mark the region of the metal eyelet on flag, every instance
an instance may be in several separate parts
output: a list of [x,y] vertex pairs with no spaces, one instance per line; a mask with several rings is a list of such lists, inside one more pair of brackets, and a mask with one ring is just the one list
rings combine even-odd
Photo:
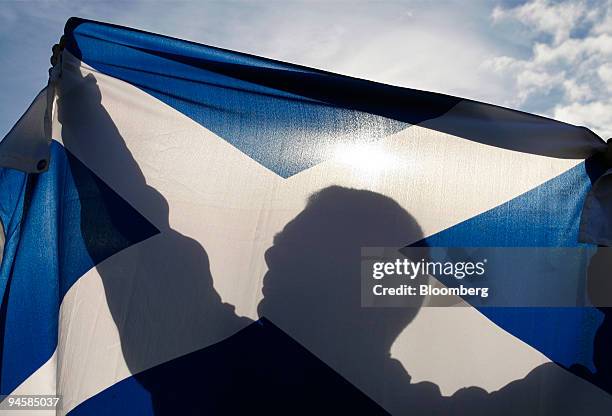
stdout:
[[42,171],[45,170],[48,164],[47,160],[43,159],[39,160],[36,166],[36,167],[38,171]]

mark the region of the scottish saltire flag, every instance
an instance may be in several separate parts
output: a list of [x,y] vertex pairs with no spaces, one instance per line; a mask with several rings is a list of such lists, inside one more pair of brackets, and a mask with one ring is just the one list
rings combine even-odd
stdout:
[[6,237],[0,273],[0,394],[45,394],[62,396],[61,406],[50,414],[353,414],[611,414],[610,316],[605,308],[362,308],[359,301],[360,248],[418,245],[449,247],[573,247],[583,244],[609,244],[607,222],[605,143],[588,129],[456,97],[384,85],[102,23],[70,19],[48,84],[0,146],[0,217]]

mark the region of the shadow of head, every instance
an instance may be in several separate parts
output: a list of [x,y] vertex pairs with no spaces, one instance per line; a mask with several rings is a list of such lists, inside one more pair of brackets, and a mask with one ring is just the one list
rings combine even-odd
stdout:
[[305,209],[275,237],[273,246],[266,253],[265,258],[269,270],[264,279],[263,298],[258,307],[259,316],[268,318],[322,358],[334,362],[347,351],[364,355],[387,355],[394,340],[416,315],[417,308],[365,308],[361,306],[361,247],[398,247],[422,238],[422,233],[414,218],[392,199],[374,192],[331,186],[311,196]]

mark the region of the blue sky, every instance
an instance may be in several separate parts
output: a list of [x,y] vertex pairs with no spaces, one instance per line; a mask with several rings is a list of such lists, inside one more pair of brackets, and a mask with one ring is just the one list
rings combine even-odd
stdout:
[[0,69],[0,137],[8,131],[46,81],[50,48],[59,38],[68,17],[76,16],[120,24],[212,45],[255,54],[391,84],[447,93],[520,109],[587,126],[605,138],[612,136],[612,0],[444,1],[414,1],[362,2],[328,1],[277,2],[133,1],[129,2],[5,1],[0,9],[0,52],[3,57]]

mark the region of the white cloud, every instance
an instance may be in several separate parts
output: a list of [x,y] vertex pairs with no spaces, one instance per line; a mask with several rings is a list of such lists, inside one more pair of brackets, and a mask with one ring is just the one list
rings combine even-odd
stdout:
[[516,75],[516,83],[518,87],[518,94],[517,99],[521,102],[526,100],[535,93],[541,92],[548,93],[556,86],[564,82],[565,75],[563,72],[557,73],[551,73],[536,67],[531,68],[527,67],[523,67]]
[[604,13],[604,17],[595,24],[593,28],[593,33],[600,34],[612,34],[612,8],[608,5],[608,6]]
[[506,97],[504,104],[514,106],[557,118],[563,121],[586,126],[603,136],[608,137],[612,135],[612,0],[594,1],[567,1],[555,2],[547,0],[532,0],[524,4],[511,9],[495,8],[491,16],[495,24],[513,24],[516,30],[526,30],[533,39],[533,46],[528,57],[499,56],[488,60],[483,66],[509,81],[515,91],[514,97]]
[[573,79],[565,79],[563,82],[563,86],[567,95],[568,99],[572,101],[584,101],[593,98],[595,94],[590,85],[586,84],[579,84]]
[[583,1],[579,1],[556,3],[549,2],[548,0],[532,0],[520,6],[510,9],[505,9],[501,7],[496,7],[492,14],[492,18],[496,21],[507,19],[512,19],[520,21],[532,27],[539,32],[553,35],[555,43],[561,42],[569,37],[572,30],[580,20],[590,17],[586,3]]
[[612,63],[608,63],[604,65],[603,65],[599,68],[597,72],[600,78],[603,83],[607,88],[609,92],[612,92]]
[[[584,103],[580,102],[569,104],[560,104],[554,108],[553,116],[558,119],[574,124],[587,126],[597,132],[610,132],[612,124],[612,99],[607,100],[593,101]],[[609,134],[603,136],[609,138]]]

